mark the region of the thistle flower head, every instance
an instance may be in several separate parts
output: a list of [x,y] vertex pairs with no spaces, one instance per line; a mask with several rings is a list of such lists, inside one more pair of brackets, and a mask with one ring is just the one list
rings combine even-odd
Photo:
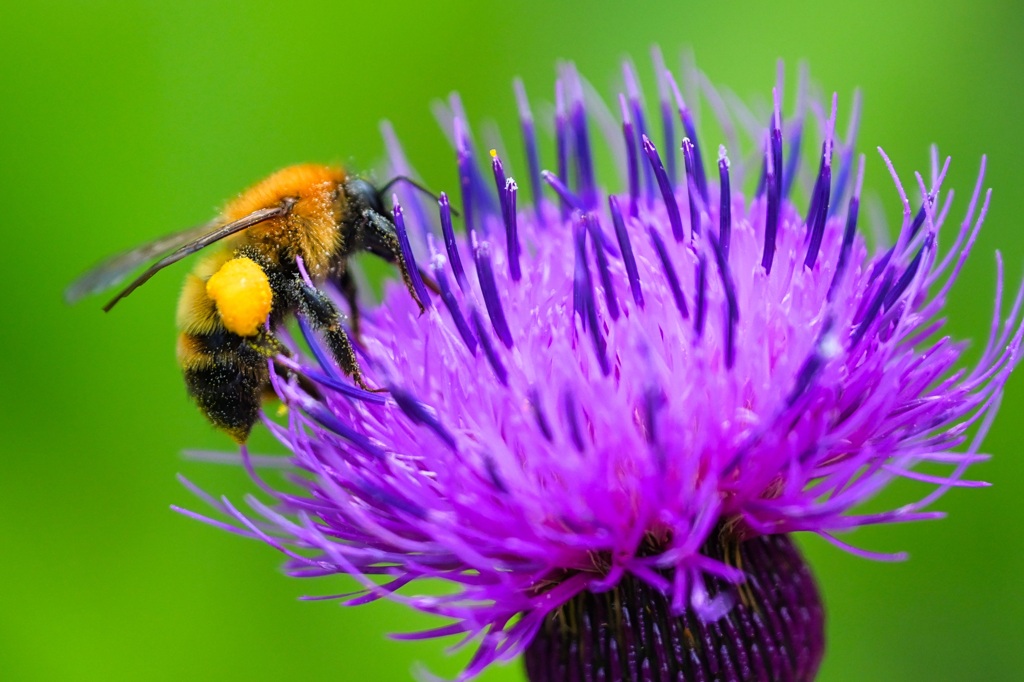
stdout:
[[[837,132],[837,99],[825,110],[800,97],[794,115],[783,117],[780,82],[764,128],[736,122],[710,85],[702,85],[726,135],[729,151],[698,134],[693,114],[672,75],[658,64],[659,125],[653,127],[630,65],[618,103],[619,124],[602,131],[618,161],[621,180],[599,185],[592,151],[595,122],[612,120],[571,67],[564,68],[556,88],[553,171],[544,170],[523,85],[517,83],[526,165],[512,171],[497,152],[480,154],[456,97],[441,115],[455,147],[464,234],[445,194],[434,208],[412,194],[394,202],[394,219],[405,252],[437,286],[433,296],[414,268],[413,283],[428,308],[423,315],[402,285],[388,286],[380,304],[363,311],[360,360],[367,383],[387,390],[372,394],[354,387],[303,324],[309,354],[277,359],[305,380],[275,378],[275,391],[291,409],[286,425],[265,421],[291,454],[302,494],[268,489],[273,505],[249,499],[250,511],[214,501],[236,532],[266,541],[287,554],[293,576],[352,575],[364,589],[352,605],[384,597],[448,619],[444,626],[412,637],[462,634],[478,648],[463,677],[525,652],[530,680],[616,679],[654,670],[656,679],[812,679],[823,652],[822,609],[813,580],[787,534],[806,530],[864,557],[885,558],[850,546],[833,535],[862,525],[935,518],[931,504],[951,487],[980,485],[965,478],[1019,355],[1021,293],[1004,315],[1001,260],[990,336],[974,367],[961,367],[962,345],[944,335],[943,304],[981,227],[989,202],[981,173],[969,199],[951,219],[952,192],[942,185],[949,165],[934,156],[930,176],[899,177],[883,153],[879,164],[855,155],[856,112],[844,137]],[[858,228],[865,167],[889,174],[904,211],[893,243],[870,251]],[[856,507],[898,477],[931,484],[924,497],[888,511],[860,514]],[[805,183],[801,183],[800,144],[821,133]],[[394,173],[412,174],[396,140],[386,129]],[[451,587],[440,596],[421,594],[414,585],[421,579],[442,579]],[[922,473],[921,463],[945,465],[946,474]],[[751,127],[752,144],[741,144],[737,128]]]

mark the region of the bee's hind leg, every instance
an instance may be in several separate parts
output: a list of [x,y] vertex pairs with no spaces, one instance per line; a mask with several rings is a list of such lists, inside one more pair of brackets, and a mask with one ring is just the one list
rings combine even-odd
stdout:
[[243,337],[247,347],[255,351],[264,357],[269,358],[279,354],[290,355],[287,347],[270,331],[266,329],[261,329],[257,334],[247,337]]

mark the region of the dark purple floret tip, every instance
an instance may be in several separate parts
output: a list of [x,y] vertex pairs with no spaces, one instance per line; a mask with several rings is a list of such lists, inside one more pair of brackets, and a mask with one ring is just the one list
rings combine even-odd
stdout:
[[543,212],[541,206],[541,170],[533,116],[526,93],[525,87],[520,79],[516,79],[514,83],[516,98],[519,108],[521,131],[525,156],[527,161],[530,193],[534,205],[535,215],[538,222],[543,223]]
[[470,234],[474,261],[476,265],[478,279],[483,296],[485,306],[496,334],[505,346],[509,348],[513,347],[513,340],[504,311],[501,299],[501,292],[498,288],[493,269],[491,251],[492,245],[488,240],[479,238],[474,232]]
[[397,195],[393,195],[393,214],[396,231],[403,259],[408,266],[408,275],[419,302],[424,306],[429,306],[431,300],[415,260],[405,225],[403,210],[398,201]]
[[701,207],[705,201],[704,195],[701,193],[696,156],[696,149],[693,143],[689,138],[685,138],[682,143],[682,150],[687,178],[687,192],[690,216],[691,238],[701,232]]
[[658,152],[654,145],[644,134],[641,141],[644,151],[657,180],[658,185],[668,216],[673,236],[678,241],[682,241],[684,237],[683,225],[675,195],[673,186],[669,179]]
[[466,289],[466,278],[452,221],[452,213],[447,193],[441,192],[439,200],[440,220],[444,242],[453,274],[462,289]]

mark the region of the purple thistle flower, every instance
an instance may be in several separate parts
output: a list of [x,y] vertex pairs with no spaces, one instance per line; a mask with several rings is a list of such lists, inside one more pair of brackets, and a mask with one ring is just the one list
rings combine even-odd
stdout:
[[[991,332],[975,367],[960,367],[962,345],[943,335],[943,306],[984,221],[991,192],[982,193],[985,160],[960,224],[944,230],[953,196],[943,185],[949,160],[905,186],[879,149],[904,209],[895,244],[872,255],[857,229],[866,158],[853,156],[854,124],[843,141],[836,136],[836,97],[827,118],[813,104],[823,136],[806,207],[791,195],[798,150],[813,129],[804,118],[804,95],[793,127],[781,115],[781,83],[749,155],[730,156],[698,140],[693,115],[671,73],[659,68],[663,139],[651,137],[634,71],[627,63],[621,126],[606,140],[620,157],[624,193],[612,194],[597,184],[586,90],[574,68],[564,68],[557,89],[555,173],[540,170],[533,118],[522,83],[516,83],[528,165],[514,170],[497,154],[479,155],[457,98],[443,116],[453,135],[467,235],[454,233],[448,196],[441,195],[436,221],[418,195],[395,196],[395,220],[404,250],[438,286],[434,297],[416,276],[425,315],[400,284],[386,287],[382,304],[364,311],[360,360],[367,381],[387,392],[357,392],[303,324],[310,356],[278,360],[315,384],[275,376],[275,392],[290,409],[287,425],[264,421],[290,452],[301,493],[274,490],[258,478],[244,449],[242,459],[274,504],[248,499],[251,512],[206,497],[230,522],[210,522],[281,549],[294,577],[351,574],[363,589],[348,605],[387,597],[448,620],[439,629],[400,637],[463,636],[478,648],[460,679],[470,679],[492,663],[524,654],[529,680],[651,679],[810,680],[824,652],[822,604],[812,576],[788,534],[807,530],[861,557],[899,560],[852,547],[834,535],[859,526],[937,518],[930,505],[950,488],[985,485],[964,478],[996,413],[1003,387],[1020,356],[1022,288],[1005,316],[1000,256]],[[858,514],[857,507],[897,477],[932,484],[924,497],[888,511]],[[423,578],[446,580],[453,588],[440,596],[417,594],[411,584]],[[392,131],[385,129],[395,173],[413,174]],[[736,128],[714,91],[707,91],[726,132]],[[741,193],[746,171],[761,173],[754,197]],[[948,467],[946,474],[922,473],[922,463]],[[533,206],[517,193],[523,179]],[[940,251],[940,232],[952,245]]]

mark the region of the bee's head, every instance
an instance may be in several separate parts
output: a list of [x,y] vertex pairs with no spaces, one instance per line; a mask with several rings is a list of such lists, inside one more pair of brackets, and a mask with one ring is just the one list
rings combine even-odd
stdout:
[[351,178],[344,183],[344,191],[349,201],[355,203],[357,206],[371,209],[377,213],[383,215],[387,215],[384,208],[381,193],[376,187],[366,180],[359,178]]

